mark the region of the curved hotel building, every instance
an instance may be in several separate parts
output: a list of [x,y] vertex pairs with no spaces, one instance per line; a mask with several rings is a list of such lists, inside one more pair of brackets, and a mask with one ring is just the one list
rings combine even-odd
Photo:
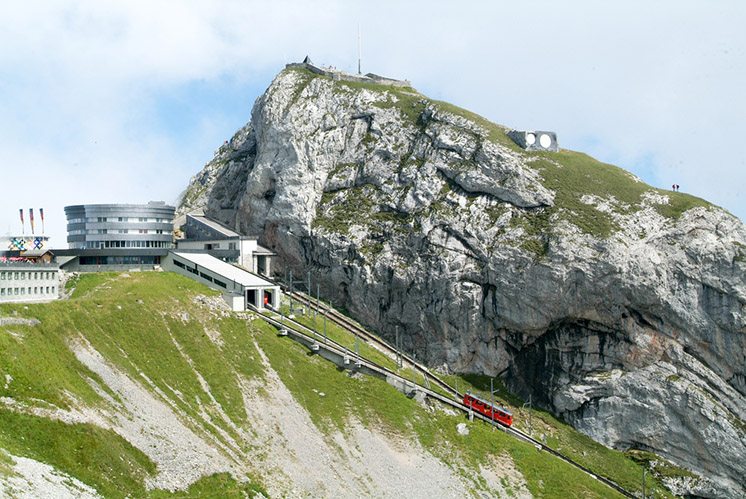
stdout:
[[161,258],[173,247],[173,222],[175,208],[162,202],[150,202],[142,205],[134,204],[98,204],[66,206],[65,211],[67,222],[67,240],[70,250],[76,250],[80,266],[94,265],[103,266],[158,265]]

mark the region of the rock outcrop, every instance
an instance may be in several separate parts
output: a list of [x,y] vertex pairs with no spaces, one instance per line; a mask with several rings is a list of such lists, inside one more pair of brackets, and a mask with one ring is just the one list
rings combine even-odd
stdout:
[[746,466],[746,229],[738,218],[693,196],[654,189],[625,171],[570,151],[544,153],[523,151],[508,138],[505,129],[459,108],[429,99],[410,88],[329,76],[296,66],[283,70],[253,108],[251,123],[238,132],[191,183],[184,196],[183,211],[198,208],[245,233],[256,234],[297,274],[310,271],[328,298],[386,336],[392,336],[395,326],[406,332],[404,348],[431,363],[455,371],[501,375],[515,392],[554,412],[594,438],[612,447],[651,450],[705,477],[690,484],[689,493],[710,496],[746,494],[742,481]]

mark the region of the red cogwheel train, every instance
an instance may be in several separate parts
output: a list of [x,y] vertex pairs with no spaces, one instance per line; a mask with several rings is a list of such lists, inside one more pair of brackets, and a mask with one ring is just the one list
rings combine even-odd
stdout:
[[504,408],[491,403],[467,392],[464,395],[463,404],[482,414],[488,418],[497,421],[506,426],[511,426],[513,422],[513,416],[511,412]]

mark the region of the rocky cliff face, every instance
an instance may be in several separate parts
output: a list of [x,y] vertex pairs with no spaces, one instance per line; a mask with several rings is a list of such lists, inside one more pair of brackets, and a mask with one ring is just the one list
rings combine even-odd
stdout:
[[459,108],[424,97],[411,88],[352,81],[295,67],[283,70],[253,108],[250,121],[189,184],[181,210],[200,209],[246,233],[259,235],[297,275],[309,271],[321,283],[323,295],[384,335],[392,336],[395,326],[406,332],[405,348],[431,363],[453,371],[501,374],[514,391],[557,414],[601,442],[614,447],[652,450],[707,477],[689,486],[689,492],[709,496],[746,494],[742,481],[746,465],[746,230],[739,219],[695,197],[651,188],[627,172],[575,152],[525,152],[510,141],[503,128]]

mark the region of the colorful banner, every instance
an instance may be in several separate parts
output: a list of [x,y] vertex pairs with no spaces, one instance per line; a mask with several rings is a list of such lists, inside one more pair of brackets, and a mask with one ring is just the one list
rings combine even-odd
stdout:
[[42,226],[42,234],[46,233],[45,232],[44,223],[44,212],[43,208],[41,208],[39,209]]
[[32,235],[35,234],[34,219],[34,215],[33,208],[30,208],[29,211],[30,224],[31,228]]
[[18,237],[12,237],[9,239],[8,250],[13,251],[20,251],[20,252],[45,249],[47,243],[49,238],[44,236],[37,236],[33,237],[27,236],[22,236]]
[[19,209],[21,224],[22,222],[22,233],[25,233],[25,226],[23,209]]

